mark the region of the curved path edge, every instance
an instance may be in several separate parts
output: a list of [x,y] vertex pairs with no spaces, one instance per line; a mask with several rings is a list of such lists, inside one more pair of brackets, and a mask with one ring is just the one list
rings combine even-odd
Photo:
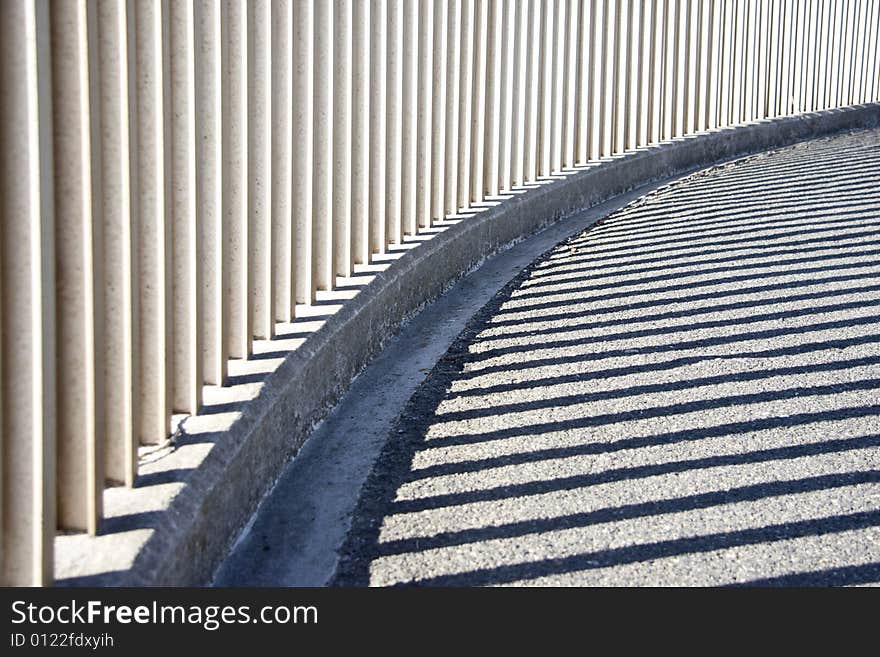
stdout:
[[[167,458],[168,478],[160,471],[150,474],[154,486],[171,481],[181,484],[160,509],[147,503],[150,485],[131,490],[132,508],[151,510],[135,513],[116,532],[103,536],[98,550],[85,539],[58,555],[61,585],[129,586],[232,585],[306,586],[327,584],[336,570],[336,550],[343,544],[359,493],[394,421],[414,390],[479,309],[536,257],[604,216],[672,178],[738,158],[845,131],[880,126],[880,103],[763,121],[704,133],[631,152],[567,173],[459,222],[396,260],[282,362],[230,429],[212,436],[196,467],[187,467],[184,477],[176,459]],[[130,568],[102,571],[99,566],[109,553],[129,555]]]

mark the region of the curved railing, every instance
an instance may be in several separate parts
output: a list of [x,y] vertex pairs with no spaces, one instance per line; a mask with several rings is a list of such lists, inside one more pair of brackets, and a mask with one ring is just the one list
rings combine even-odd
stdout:
[[249,359],[259,341],[287,335],[320,293],[451,214],[565,170],[680,136],[777,117],[880,100],[880,0],[192,0],[5,0],[0,7],[0,212],[2,219],[2,349],[2,581],[11,584],[50,583],[56,530],[97,533],[106,485],[135,485],[140,452],[167,441],[181,415],[198,414],[206,393],[229,382],[230,364]]

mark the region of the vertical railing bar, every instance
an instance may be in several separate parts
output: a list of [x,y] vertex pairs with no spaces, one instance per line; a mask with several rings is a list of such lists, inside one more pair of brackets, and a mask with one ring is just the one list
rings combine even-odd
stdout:
[[809,109],[813,112],[821,107],[821,99],[819,78],[823,55],[823,36],[826,26],[824,20],[824,0],[815,0],[814,6],[815,24],[814,34],[812,36],[812,49],[813,53],[812,62],[812,79],[810,83],[811,93],[811,105]]
[[609,43],[609,8],[612,0],[602,0],[602,20],[601,34],[602,38],[601,53],[598,63],[600,67],[598,130],[598,157],[602,158],[610,154],[607,147],[607,107],[609,96],[608,92],[607,69]]
[[96,292],[103,308],[98,311],[100,333],[96,335],[96,344],[101,345],[97,372],[103,379],[96,393],[96,414],[104,444],[104,475],[109,482],[133,486],[137,463],[137,447],[134,430],[134,309],[135,279],[132,265],[133,247],[132,185],[131,166],[133,153],[129,117],[132,110],[129,101],[129,70],[133,63],[129,61],[129,25],[134,19],[133,7],[128,3],[103,3],[97,7],[89,7],[88,12],[97,11],[99,38],[91,44],[90,54],[99,59],[100,78],[93,70],[89,71],[93,92],[98,88],[100,98],[91,102],[94,113],[100,117],[100,132],[92,132],[101,135],[100,171],[102,202],[95,221],[102,224],[103,251],[100,255],[102,273],[96,279]]
[[572,168],[576,161],[575,124],[576,119],[577,81],[578,70],[577,43],[579,35],[578,4],[575,0],[568,0],[566,11],[566,19],[562,25],[564,38],[563,51],[564,55],[563,64],[563,89],[562,96],[563,106],[562,129],[562,147],[561,168]]
[[651,0],[651,21],[649,31],[649,40],[648,51],[649,55],[647,89],[647,106],[646,110],[647,118],[647,127],[646,142],[656,144],[660,139],[659,121],[656,116],[656,100],[658,92],[656,71],[658,59],[662,64],[662,58],[657,58],[657,35],[658,17],[661,5],[660,0]]
[[398,0],[389,0],[387,4],[387,34],[385,64],[386,94],[385,109],[386,128],[385,139],[386,158],[385,189],[385,227],[384,244],[401,243],[403,237],[401,211],[402,207],[402,106],[402,68],[403,64],[402,51],[402,32],[403,22],[401,16],[403,3]]
[[269,339],[274,335],[274,312],[273,308],[271,258],[272,249],[271,240],[271,106],[272,92],[270,67],[272,6],[270,0],[255,0],[249,3],[251,18],[250,60],[248,76],[249,134],[249,166],[248,191],[251,301],[252,305],[252,330],[254,338]]
[[625,96],[622,89],[621,62],[621,52],[623,45],[623,0],[614,0],[614,14],[612,64],[612,77],[610,98],[611,106],[611,147],[610,154],[620,153],[623,149],[621,142],[621,104],[624,100]]
[[648,139],[648,129],[645,125],[645,84],[646,80],[645,71],[647,14],[647,2],[634,3],[639,13],[638,26],[637,49],[636,90],[635,106],[636,110],[635,123],[635,148],[645,145]]
[[754,59],[753,46],[753,41],[750,31],[753,27],[752,12],[752,0],[742,0],[743,12],[743,21],[741,34],[742,48],[742,58],[740,64],[740,83],[738,123],[744,123],[750,120],[750,113],[751,107],[750,98],[752,91],[752,69],[749,65],[750,59]]
[[692,49],[691,38],[693,28],[692,13],[692,4],[691,0],[683,0],[686,6],[684,14],[684,25],[685,23],[683,50],[684,59],[683,68],[682,116],[682,134],[689,134],[691,131],[691,113],[690,109],[691,97],[691,92],[694,87],[691,83],[692,70],[691,63],[691,53]]
[[462,4],[463,0],[449,0],[448,9],[447,49],[447,85],[445,111],[446,122],[445,143],[445,162],[444,215],[456,212],[458,207],[458,176],[457,171],[458,153],[457,149],[459,140],[458,133],[460,82],[461,69],[460,68],[459,45],[461,38],[461,18],[463,10]]
[[332,270],[327,274],[332,285],[336,276],[351,276],[355,260],[353,222],[352,189],[354,172],[351,165],[353,117],[352,4],[349,0],[334,0],[331,36],[332,62],[332,120],[331,124],[332,142],[331,146],[332,166],[331,182],[332,204],[331,250]]
[[871,81],[867,93],[867,100],[871,102],[880,100],[880,65],[878,65],[878,59],[880,59],[880,2],[877,0],[872,0],[873,15],[871,37],[871,45],[872,55],[866,59],[866,65],[870,67],[871,73]]
[[139,369],[137,383],[139,417],[137,431],[141,443],[155,444],[165,440],[168,434],[170,413],[167,364],[169,360],[168,337],[170,333],[168,311],[168,236],[166,232],[166,205],[165,196],[166,160],[164,92],[166,74],[163,64],[163,40],[166,4],[138,4],[137,11],[137,127],[138,229],[139,256],[138,260],[139,282],[138,299]]
[[600,0],[590,0],[590,44],[588,62],[587,98],[585,113],[585,119],[587,126],[586,160],[590,161],[598,157],[598,150],[597,139],[598,131],[594,117],[599,116],[596,110],[596,73],[599,27],[600,23],[597,19],[597,13]]
[[700,132],[703,114],[703,105],[704,101],[708,101],[708,85],[703,85],[704,76],[703,71],[704,58],[703,47],[704,34],[703,25],[704,22],[703,1],[697,0],[695,29],[696,33],[695,48],[694,85],[694,107],[693,128],[695,132]]
[[786,20],[788,13],[788,0],[780,0],[780,4],[778,20],[779,25],[778,34],[777,83],[776,103],[777,101],[776,116],[785,116],[785,73],[787,69],[787,39],[788,33],[785,28]]
[[625,86],[623,119],[624,125],[623,146],[622,150],[627,151],[635,146],[632,140],[632,121],[637,115],[637,111],[633,107],[632,79],[634,38],[635,34],[635,22],[633,18],[634,6],[633,0],[628,0],[626,19],[626,38],[624,42],[626,46],[626,56],[624,82]]
[[681,58],[683,46],[681,36],[681,2],[684,0],[673,0],[674,11],[673,22],[672,80],[671,121],[671,137],[674,138],[681,134],[680,127],[680,121],[681,111],[680,107],[682,82],[680,78],[682,71],[682,63]]
[[295,0],[293,7],[294,35],[293,70],[293,170],[292,181],[293,241],[292,286],[294,298],[291,302],[307,304],[313,302],[315,289],[313,256],[314,226],[313,201],[314,101],[314,16],[312,0]]
[[369,11],[370,26],[369,39],[370,55],[369,86],[369,172],[369,255],[386,253],[386,153],[388,146],[386,139],[386,40],[386,0],[372,0]]
[[228,326],[226,335],[229,358],[247,358],[251,347],[250,300],[248,278],[248,256],[249,252],[247,224],[248,210],[247,188],[248,170],[247,56],[247,13],[245,0],[226,0],[220,7],[224,15],[221,25],[223,36],[221,43],[223,75],[222,94],[222,154],[224,165],[222,175],[222,211],[223,231],[227,244],[223,272],[224,295]]
[[370,263],[370,193],[372,176],[370,168],[371,159],[370,140],[370,97],[371,39],[370,32],[371,18],[370,14],[371,0],[353,0],[351,11],[351,153],[351,251],[352,265]]
[[[6,3],[0,13],[0,80],[4,85],[0,93],[0,217],[17,217],[16,221],[0,221],[0,269],[2,317],[0,348],[3,369],[0,396],[2,419],[2,519],[0,582],[7,586],[35,586],[51,584],[54,537],[56,527],[55,416],[55,351],[54,216],[51,69],[50,52],[49,3],[29,0]],[[29,440],[11,440],[25,435]]]
[[835,102],[835,107],[839,107],[843,105],[843,95],[844,73],[846,61],[845,53],[846,49],[846,39],[849,32],[849,0],[842,0],[841,13],[840,19],[841,23],[838,42],[838,48]]
[[473,81],[474,12],[476,0],[462,0],[462,8],[460,28],[460,69],[459,114],[459,122],[457,175],[458,179],[457,188],[458,192],[455,211],[470,206],[470,192],[471,136],[472,128],[471,121]]
[[527,27],[527,16],[524,10],[528,0],[518,0],[513,3],[514,8],[512,29],[513,35],[512,47],[513,67],[512,89],[511,142],[511,170],[508,180],[511,188],[525,183],[524,169],[527,134],[525,117],[526,113],[526,58],[528,54],[525,42],[525,31]]
[[[273,14],[272,29],[271,85],[273,90],[271,111],[272,123],[271,162],[271,222],[272,266],[274,321],[289,322],[294,313],[291,288],[292,228],[292,196],[293,96],[293,0],[276,1]],[[204,3],[210,5],[211,0]]]
[[418,0],[404,0],[401,4],[402,39],[401,60],[402,67],[401,76],[401,197],[399,227],[397,237],[399,242],[403,240],[403,235],[415,235],[418,231],[418,218],[417,211],[418,199],[417,180],[425,177],[416,170],[416,151],[418,143],[417,124],[419,105],[416,85],[418,79],[420,63],[419,56]]
[[486,118],[486,73],[487,51],[487,11],[490,0],[474,0],[475,10],[472,34],[472,62],[470,122],[470,157],[468,162],[470,193],[468,205],[482,201],[484,197],[485,138],[484,125]]
[[496,161],[496,175],[494,183],[496,193],[510,188],[513,152],[511,138],[512,134],[513,100],[513,78],[514,72],[512,43],[515,29],[512,22],[514,14],[512,3],[502,0],[499,4],[498,34],[499,44],[498,64],[500,88],[500,105],[497,150],[492,154]]
[[714,127],[711,120],[713,115],[712,109],[712,99],[716,99],[717,97],[713,90],[717,82],[714,75],[715,67],[715,49],[717,46],[715,38],[715,16],[716,0],[708,0],[708,10],[706,19],[707,23],[706,32],[706,58],[705,73],[706,78],[705,91],[704,114],[702,118],[704,130],[708,130]]
[[536,43],[537,58],[536,71],[537,78],[536,95],[536,150],[535,160],[537,177],[548,176],[550,171],[549,152],[550,135],[549,131],[550,119],[548,107],[550,101],[548,89],[552,89],[548,74],[547,49],[553,46],[547,33],[551,24],[548,19],[548,11],[552,8],[552,4],[546,0],[535,0],[538,17],[535,21],[535,27],[538,32]]
[[824,97],[826,109],[834,106],[833,93],[834,86],[833,81],[837,35],[838,0],[830,0],[829,17],[829,21],[830,25],[829,30],[827,52],[827,62]]
[[197,259],[200,302],[199,324],[203,382],[212,385],[224,385],[228,357],[225,316],[224,270],[226,241],[224,234],[223,207],[223,182],[224,168],[222,146],[223,139],[222,92],[221,7],[211,0],[201,0],[195,4],[194,14],[195,28],[195,79],[196,179],[195,202],[197,217]]
[[448,172],[446,166],[446,126],[450,118],[446,111],[449,73],[452,60],[447,54],[449,12],[445,0],[433,0],[433,16],[432,23],[434,47],[428,51],[431,58],[431,74],[430,107],[427,111],[431,127],[429,144],[431,181],[427,203],[426,215],[421,221],[421,227],[429,228],[435,219],[441,219],[445,216],[444,201],[444,192]]
[[[416,95],[416,147],[415,160],[416,172],[415,189],[416,199],[415,216],[410,226],[415,233],[421,228],[429,227],[432,222],[432,199],[435,182],[441,179],[436,167],[438,163],[433,152],[435,134],[439,136],[437,126],[442,115],[438,107],[435,115],[434,104],[445,90],[444,82],[436,83],[441,74],[435,67],[435,56],[438,60],[444,52],[442,36],[435,23],[436,18],[442,18],[442,12],[437,10],[438,3],[434,0],[426,4],[417,3],[418,42],[417,46]],[[440,68],[445,65],[441,61]]]
[[739,24],[740,0],[731,0],[731,25],[730,36],[728,94],[728,114],[727,125],[734,125],[739,122],[737,110],[738,104],[738,94],[741,89],[741,77],[742,69],[738,61],[740,54]]
[[766,29],[764,72],[764,102],[762,112],[763,119],[771,116],[771,81],[772,77],[771,73],[772,67],[771,65],[773,56],[773,41],[772,36],[775,23],[774,18],[774,11],[776,0],[770,0],[770,4],[767,8]]
[[500,132],[502,128],[503,112],[501,101],[501,45],[502,31],[498,24],[501,18],[501,8],[496,0],[485,0],[486,23],[483,29],[485,36],[484,41],[486,45],[483,54],[484,65],[480,68],[483,81],[484,106],[483,112],[479,112],[481,125],[476,123],[481,130],[483,148],[483,155],[478,178],[481,182],[476,191],[478,200],[487,195],[497,196],[499,189],[499,162]]
[[670,1],[676,0],[663,0],[663,19],[661,29],[662,40],[661,76],[660,85],[659,106],[660,140],[668,140],[671,136],[670,124],[669,120],[670,114],[669,98],[670,94],[669,83],[670,55],[669,40],[670,21],[669,17]]
[[[58,496],[57,519],[59,528],[85,531],[94,536],[101,511],[103,476],[96,471],[101,447],[96,431],[95,264],[94,203],[100,208],[100,180],[94,181],[92,175],[100,175],[100,148],[93,159],[91,133],[100,134],[100,121],[93,121],[89,84],[88,22],[85,3],[52,3],[50,7],[52,50],[52,95],[55,193],[56,326],[57,428],[57,478]],[[93,181],[97,183],[98,197],[93,196]]]
[[564,55],[561,51],[565,45],[562,36],[566,0],[555,0],[551,27],[550,50],[550,138],[549,151],[550,163],[548,173],[554,173],[561,170],[562,156],[563,82],[563,65]]
[[849,93],[847,99],[847,104],[851,105],[855,103],[855,88],[857,76],[859,68],[857,65],[857,56],[858,44],[863,33],[862,10],[865,2],[859,2],[854,5],[853,14],[854,20],[851,41],[850,60],[850,76]]
[[761,112],[763,84],[762,78],[764,49],[763,13],[766,2],[765,0],[757,0],[754,10],[753,31],[752,39],[753,43],[752,74],[750,120],[756,120],[762,118]]

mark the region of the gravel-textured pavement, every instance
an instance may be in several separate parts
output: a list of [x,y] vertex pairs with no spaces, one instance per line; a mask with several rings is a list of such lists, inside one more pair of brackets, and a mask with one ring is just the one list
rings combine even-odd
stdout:
[[524,271],[475,317],[410,400],[364,488],[334,584],[536,585],[870,584],[880,580],[880,130],[873,130],[805,143],[696,174],[655,191],[557,247]]

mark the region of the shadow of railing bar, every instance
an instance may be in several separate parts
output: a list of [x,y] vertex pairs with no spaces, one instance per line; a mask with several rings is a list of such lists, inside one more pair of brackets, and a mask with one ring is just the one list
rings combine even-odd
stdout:
[[[508,345],[472,352],[467,360],[472,363],[512,354],[571,347],[578,347],[627,340],[684,334],[699,330],[733,327],[744,327],[763,322],[809,317],[813,315],[828,314],[850,310],[866,309],[880,306],[880,299],[865,299],[810,308],[800,308],[772,313],[718,319],[710,321],[696,322],[689,325],[678,324],[638,329],[617,333],[597,333],[593,335],[562,339],[543,339],[540,343]],[[761,332],[750,331],[727,336],[698,339],[699,346],[703,346],[702,340],[726,340],[712,345],[725,344],[730,336],[741,342],[740,337]],[[554,332],[545,331],[537,334],[547,336],[579,330],[576,326],[564,325]],[[819,330],[828,322],[797,327],[803,330]],[[634,347],[620,352],[604,352],[615,356],[633,353],[642,347]],[[496,340],[490,336],[475,341],[482,345]],[[516,337],[506,334],[498,338],[506,341]],[[641,318],[631,320],[630,324],[644,323]],[[862,288],[876,291],[879,287],[875,285]],[[535,337],[534,333],[525,333],[519,337]],[[717,309],[708,308],[708,313],[717,314]],[[776,299],[776,306],[783,302]]]
[[[536,287],[558,285],[566,281],[579,280],[592,281],[605,278],[618,277],[629,274],[637,274],[628,281],[638,282],[649,278],[644,275],[650,272],[665,272],[669,269],[676,270],[685,268],[697,273],[716,273],[741,269],[753,269],[762,266],[785,266],[824,261],[834,261],[843,259],[872,257],[880,253],[880,248],[866,248],[880,245],[880,240],[870,241],[800,250],[778,251],[769,253],[743,254],[728,258],[705,260],[693,262],[669,263],[668,267],[659,266],[634,270],[627,270],[603,274],[604,268],[580,268],[532,277],[524,281],[523,289],[529,290]],[[682,277],[674,273],[665,273],[652,279],[660,282],[667,280],[675,280]],[[780,257],[791,253],[800,254],[804,251],[811,252],[811,255],[786,258]],[[742,264],[724,266],[725,262],[737,262]],[[846,250],[852,246],[863,247],[856,250]],[[834,253],[821,255],[826,250]],[[827,267],[829,271],[840,267]]]
[[[649,286],[644,292],[655,292],[650,286],[671,281],[680,281],[684,278],[699,279],[676,285],[663,285],[663,291],[698,287],[736,283],[772,277],[791,277],[833,271],[842,271],[878,267],[878,263],[872,260],[851,262],[856,258],[863,260],[872,254],[856,253],[841,254],[835,260],[849,260],[841,265],[831,266],[827,265],[797,268],[790,267],[791,261],[772,261],[759,264],[746,264],[734,267],[728,266],[702,269],[695,267],[688,276],[670,274],[659,276],[647,276],[619,279],[604,283],[572,287],[578,278],[568,278],[558,282],[559,292],[555,292],[547,282],[535,286],[523,285],[510,299],[516,301],[533,298],[545,298],[554,294],[588,294],[626,287]],[[713,274],[727,273],[725,277],[702,278]],[[754,272],[750,274],[730,273],[737,270],[745,270]],[[532,287],[539,287],[543,290],[532,292]],[[640,294],[641,290],[633,290],[632,294]],[[874,278],[868,274],[867,279]],[[879,269],[876,276],[880,276]]]
[[762,527],[622,547],[570,556],[425,578],[418,581],[419,585],[440,586],[480,586],[509,583],[521,580],[600,568],[604,568],[671,557],[709,552],[751,545],[768,544],[786,540],[866,529],[880,526],[880,511],[870,511],[769,525]]
[[[705,427],[699,427],[620,439],[609,442],[591,442],[467,461],[431,465],[409,473],[405,481],[417,481],[442,476],[479,472],[483,470],[563,458],[607,454],[648,447],[665,446],[727,436],[732,436],[798,426],[815,423],[880,416],[880,405],[839,408],[829,411],[795,414],[783,417],[770,417],[745,420]],[[431,439],[430,444],[419,447],[450,447],[458,445],[469,445],[517,437],[539,435],[555,432],[572,431],[595,427],[590,418],[572,419],[526,425],[480,433],[459,434],[455,436]]]
[[[466,410],[435,413],[435,420],[442,422],[460,421],[489,417],[495,417],[510,413],[533,411],[544,408],[559,408],[570,405],[629,398],[641,395],[696,390],[703,387],[751,382],[780,377],[843,371],[880,364],[880,355],[861,358],[779,368],[726,373],[707,377],[689,378],[681,380],[630,386],[618,389],[605,389],[571,395],[549,397],[506,404],[495,404],[489,407],[470,408]],[[818,387],[807,395],[870,389],[862,387],[860,382],[847,382],[838,384],[830,384],[824,393]],[[752,400],[745,396],[725,398],[716,401],[721,402],[737,399],[743,404],[756,402],[788,399],[783,390],[761,392],[767,399]],[[548,384],[545,378],[541,384],[533,386],[531,381],[511,385],[506,389],[510,392],[520,392],[533,387],[546,388]],[[706,404],[705,409],[717,408],[711,399],[700,402],[687,402],[687,404]],[[638,417],[656,417],[651,409],[640,409]],[[450,394],[447,399],[455,399],[460,395]],[[590,381],[588,375],[576,381]],[[677,412],[671,407],[666,407],[672,415]],[[799,387],[785,390],[800,391]],[[489,394],[482,390],[480,394]],[[835,390],[836,385],[842,386]]]
[[880,433],[853,438],[829,440],[739,453],[716,455],[702,458],[612,469],[580,475],[489,488],[395,501],[389,506],[389,513],[395,514],[412,513],[476,503],[489,502],[583,489],[593,486],[624,481],[633,481],[656,476],[722,467],[764,463],[861,450],[880,446]]
[[[875,195],[864,194],[857,200],[840,197],[829,198],[827,204],[811,206],[778,204],[773,207],[773,212],[766,210],[767,204],[758,207],[766,208],[758,215],[744,206],[692,215],[685,215],[679,219],[678,209],[674,209],[663,217],[644,222],[633,222],[645,227],[616,224],[598,224],[588,237],[569,240],[570,246],[588,248],[609,244],[628,243],[643,239],[649,244],[655,245],[665,238],[710,237],[726,235],[725,231],[774,227],[788,228],[795,226],[838,224],[848,221],[853,214],[864,212],[864,208],[853,209],[854,205],[864,204],[868,207],[876,208],[879,203],[869,206],[865,203],[868,198],[880,202],[880,191]],[[803,215],[810,210],[814,219],[805,219]],[[867,216],[865,222],[877,222],[876,217]],[[830,204],[838,199],[846,202],[838,205]],[[817,212],[822,215],[818,218],[814,217]]]
[[713,507],[759,501],[770,498],[829,490],[866,484],[880,483],[880,470],[870,470],[830,474],[791,480],[781,480],[673,498],[654,500],[553,517],[541,517],[504,524],[446,532],[439,535],[401,539],[379,543],[376,548],[376,556],[390,556],[495,540],[507,539],[587,527],[604,524],[704,509]]
[[[560,262],[544,262],[542,266],[533,269],[533,274],[539,277],[543,274],[565,267],[564,271],[590,271],[599,272],[609,275],[613,272],[637,265],[658,263],[668,263],[666,268],[677,268],[693,266],[694,262],[670,263],[669,255],[621,261],[610,258],[599,261],[588,258],[573,258]],[[871,240],[867,241],[863,238],[878,235],[877,231],[838,234],[831,242],[826,237],[788,242],[782,246],[775,247],[774,255],[797,254],[811,251],[817,251],[855,247],[869,246],[879,242]],[[706,258],[718,254],[730,254],[731,248],[708,248],[704,245],[680,254],[676,257],[685,258],[699,257],[702,263],[738,262],[750,256],[747,254],[737,254],[711,260]],[[589,262],[589,267],[571,269],[572,264],[576,265]],[[757,253],[755,257],[767,257],[766,249]],[[822,243],[822,246],[812,248],[808,245]],[[851,245],[847,240],[855,240]],[[627,273],[634,273],[638,270],[632,270]],[[653,269],[664,269],[660,266]]]

